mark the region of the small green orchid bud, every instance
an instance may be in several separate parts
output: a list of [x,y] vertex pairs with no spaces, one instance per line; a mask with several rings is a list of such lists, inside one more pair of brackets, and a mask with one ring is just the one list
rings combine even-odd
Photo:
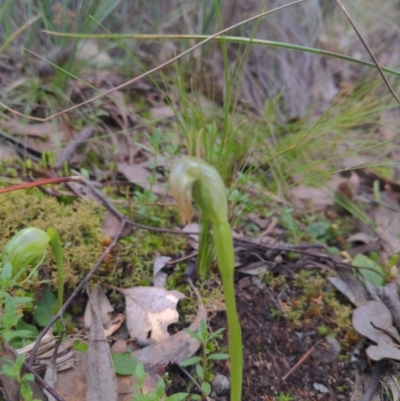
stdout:
[[190,157],[186,157],[177,161],[173,166],[169,177],[171,191],[178,205],[182,219],[184,223],[190,222],[192,210],[192,199],[197,203],[199,207],[210,219],[213,223],[227,221],[227,205],[225,185],[221,177],[216,169],[202,160]]
[[50,240],[50,236],[42,230],[34,227],[27,227],[16,234],[8,243],[5,247],[2,254],[2,262],[4,266],[8,261],[13,267],[13,275],[17,274],[21,269],[25,269],[29,266],[33,266],[34,269],[39,266],[45,258],[48,244]]

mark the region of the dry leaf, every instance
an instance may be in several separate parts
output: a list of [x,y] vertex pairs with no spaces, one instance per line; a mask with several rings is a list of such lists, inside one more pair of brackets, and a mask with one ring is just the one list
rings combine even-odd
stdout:
[[300,185],[290,188],[290,192],[294,205],[300,208],[304,208],[308,205],[318,210],[321,210],[328,206],[332,206],[334,203],[334,197],[322,189],[313,187],[309,187],[301,183]]
[[179,317],[176,307],[179,300],[185,297],[183,294],[177,291],[168,291],[162,288],[150,287],[136,287],[128,289],[118,289],[126,297],[126,312],[128,329],[131,337],[137,339],[139,344],[147,344],[152,341],[158,342],[170,336],[167,329],[169,325],[178,321]]
[[[121,219],[112,212],[108,210],[103,222],[102,226],[103,232],[105,237],[114,238],[115,236],[118,232],[121,225]],[[130,225],[125,225],[125,226],[121,234],[121,238],[122,237],[129,235],[132,231],[132,226]]]
[[152,107],[150,110],[150,118],[153,120],[160,120],[172,117],[176,116],[175,115],[174,109],[169,106],[155,106],[157,107]]
[[400,331],[400,300],[398,292],[398,286],[394,283],[390,283],[378,288],[378,295],[382,301],[391,312],[394,326]]
[[90,302],[91,308],[91,322],[89,344],[87,356],[86,394],[86,401],[117,401],[118,396],[117,391],[117,383],[109,346],[107,340],[102,324],[100,320],[99,313],[94,303]]
[[377,338],[377,345],[372,345],[367,348],[366,352],[369,357],[373,360],[380,360],[384,358],[400,360],[400,350],[393,343],[391,337],[384,333],[380,332]]
[[54,134],[58,127],[54,123],[50,122],[29,124],[30,125],[19,123],[15,121],[0,120],[0,127],[8,129],[15,135],[24,135],[28,136],[45,138],[49,136]]
[[167,189],[156,183],[150,185],[149,179],[151,172],[147,168],[140,164],[134,164],[130,165],[125,163],[117,163],[117,171],[124,175],[127,180],[131,183],[141,187],[150,191],[158,195],[164,195],[167,193]]
[[154,287],[165,288],[165,286],[167,278],[167,274],[163,272],[162,271],[162,270],[167,264],[171,259],[171,257],[161,256],[160,256],[155,259],[153,266],[153,285]]
[[[57,383],[57,365],[55,355],[54,353],[47,366],[46,371],[44,378],[45,382],[51,387],[54,388],[56,383]],[[52,395],[45,389],[43,390],[48,399],[48,401],[56,401],[56,400],[53,395]]]
[[91,324],[91,302],[98,312],[100,320],[103,325],[110,321],[111,317],[110,315],[114,310],[114,309],[107,297],[104,293],[101,286],[97,285],[90,293],[90,298],[86,306],[84,317],[84,324],[86,329],[90,328]]
[[[192,337],[185,331],[181,331],[157,343],[148,346],[140,350],[136,351],[132,354],[135,357],[139,358],[144,365],[146,370],[149,371],[155,369],[159,366],[166,366],[171,363],[179,363],[191,357],[196,353],[200,346],[200,342]],[[196,317],[192,324],[189,327],[190,330],[195,332],[199,329],[200,321],[202,320],[206,320],[207,314],[198,291],[193,286],[198,302],[198,312]]]
[[328,280],[343,294],[356,306],[359,307],[367,302],[367,294],[365,290],[349,268],[341,267],[336,267],[335,270],[339,275],[335,277],[328,277]]
[[359,307],[354,310],[352,320],[354,328],[361,334],[373,341],[378,342],[379,336],[382,332],[382,330],[390,331],[395,330],[392,324],[392,317],[389,310],[382,302],[373,300],[375,301],[370,301]]

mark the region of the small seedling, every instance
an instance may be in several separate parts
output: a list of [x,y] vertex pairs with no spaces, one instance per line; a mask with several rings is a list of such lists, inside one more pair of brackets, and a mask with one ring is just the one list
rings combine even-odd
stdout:
[[24,401],[41,401],[33,398],[33,393],[29,383],[34,380],[33,374],[25,374],[21,376],[21,370],[24,359],[24,355],[19,355],[14,362],[10,359],[6,358],[2,358],[3,363],[4,362],[0,368],[0,374],[5,375],[11,378],[18,384],[20,391],[22,397]]
[[165,383],[163,377],[159,380],[156,386],[156,390],[143,394],[143,385],[147,375],[144,369],[144,367],[141,361],[137,360],[134,372],[133,374],[137,381],[137,382],[134,386],[134,395],[131,401],[162,401],[160,400],[169,401],[181,401],[185,399],[188,395],[187,393],[176,393],[165,398],[164,399],[165,387]]
[[293,399],[292,395],[288,392],[289,393],[280,392],[277,398],[277,401],[292,401]]
[[[213,361],[228,359],[230,355],[223,353],[211,353],[211,342],[223,332],[224,328],[218,330],[211,334],[208,333],[206,322],[201,320],[198,331],[194,332],[188,329],[185,330],[195,339],[201,342],[203,350],[203,357],[198,356],[192,357],[180,363],[181,367],[195,366],[196,376],[200,383],[201,392],[203,397],[209,396],[211,392],[211,387],[210,382],[212,378],[211,368],[212,368]],[[192,395],[192,399],[202,399],[200,395],[196,398],[197,395]]]

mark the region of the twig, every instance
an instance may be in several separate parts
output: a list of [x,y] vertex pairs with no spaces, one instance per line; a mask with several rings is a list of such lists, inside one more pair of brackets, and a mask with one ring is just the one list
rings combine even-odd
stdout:
[[73,300],[81,290],[94,274],[107,256],[116,245],[123,230],[127,223],[126,219],[122,220],[122,221],[117,233],[116,233],[115,237],[111,243],[104,251],[93,267],[85,277],[79,284],[73,292],[66,301],[62,307],[46,326],[40,333],[37,338],[28,363],[31,368],[34,362],[35,357],[40,343],[45,334],[50,330],[53,325],[62,315],[66,310]]
[[195,251],[190,254],[177,259],[171,260],[168,263],[167,261],[167,266],[175,265],[184,261],[190,260],[198,255],[198,251]]
[[82,177],[78,176],[72,176],[68,177],[59,177],[43,179],[37,180],[33,182],[24,183],[15,185],[10,187],[2,188],[0,188],[0,194],[22,189],[27,189],[43,185],[52,184],[64,183],[73,181],[76,182],[82,182],[84,181]]
[[[30,373],[33,374],[35,381],[42,389],[47,391],[47,392],[53,396],[56,401],[66,401],[65,399],[56,392],[54,388],[53,388],[34,370],[30,364],[25,361],[23,363],[23,368]],[[8,350],[17,358],[19,355],[11,346],[7,346]]]
[[90,188],[101,201],[106,208],[117,216],[121,221],[125,221],[127,225],[129,225],[139,229],[146,230],[163,233],[170,233],[183,235],[198,234],[198,232],[186,232],[179,230],[164,228],[159,228],[140,224],[128,218],[118,210],[106,196],[99,190],[92,185],[86,180],[83,180],[84,184]]
[[372,59],[381,76],[384,81],[390,92],[398,103],[400,103],[400,99],[397,96],[392,87],[388,81],[378,61],[357,27],[355,23],[340,0],[335,0],[347,18],[360,40],[363,45]]
[[282,377],[282,380],[285,381],[301,364],[306,360],[319,344],[321,344],[324,340],[325,339],[321,339],[315,343],[299,360],[288,372],[287,374]]

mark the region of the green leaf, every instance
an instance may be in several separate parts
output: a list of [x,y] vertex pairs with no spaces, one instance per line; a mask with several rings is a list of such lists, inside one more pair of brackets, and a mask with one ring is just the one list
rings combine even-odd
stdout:
[[313,222],[308,226],[306,230],[310,235],[316,239],[318,239],[325,236],[328,232],[331,227],[332,223],[327,221],[316,221],[318,222]]
[[204,371],[203,367],[199,364],[197,364],[196,367],[196,373],[198,377],[202,380],[204,380]]
[[111,355],[115,371],[117,375],[132,375],[136,374],[136,366],[138,363],[138,359],[133,357],[132,357],[130,353],[120,353],[118,354],[113,354]]
[[19,372],[21,370],[23,363],[25,359],[24,355],[19,355],[16,359],[14,363],[14,369]]
[[14,370],[12,366],[6,365],[2,365],[0,368],[0,373],[9,377],[14,378]]
[[32,336],[32,332],[28,330],[19,330],[17,331],[5,331],[3,334],[3,338],[8,342],[15,338],[23,338],[30,337]]
[[198,335],[199,333],[202,339],[202,342],[205,343],[207,339],[208,335],[207,325],[205,320],[203,319],[201,319],[199,327]]
[[201,336],[197,333],[189,329],[184,329],[192,338],[196,339],[201,342],[203,341]]
[[161,399],[164,395],[165,389],[165,384],[163,379],[161,378],[157,383],[155,394]]
[[176,393],[172,395],[168,397],[167,397],[165,401],[181,401],[185,399],[188,395],[188,393]]
[[33,325],[29,324],[26,322],[25,322],[23,318],[21,318],[16,325],[16,329],[19,330],[26,330],[31,332],[31,336],[29,337],[33,337],[35,338],[38,336],[39,332],[37,328]]
[[41,327],[45,327],[51,320],[55,313],[54,312],[58,310],[58,302],[56,297],[50,290],[46,289],[44,293],[43,297],[38,303],[34,313],[34,317],[37,323]]
[[34,381],[34,375],[31,373],[28,373],[24,374],[21,380],[21,381],[32,382]]
[[201,357],[197,356],[193,357],[192,357],[184,361],[183,361],[179,364],[181,367],[185,367],[193,365],[201,361],[202,359]]
[[221,353],[214,353],[216,354],[212,354],[209,356],[208,357],[209,360],[222,360],[229,359],[229,354]]
[[143,381],[147,375],[144,369],[143,363],[139,360],[137,360],[135,368],[135,372],[134,374],[138,381]]
[[210,335],[208,340],[210,341],[212,340],[221,334],[225,329],[226,328],[221,328],[219,329],[213,333],[211,334]]
[[202,397],[200,395],[196,394],[191,394],[191,400],[202,400]]
[[207,382],[203,382],[201,385],[201,390],[207,397],[211,392],[211,385]]
[[28,382],[23,382],[20,385],[20,389],[22,397],[23,395],[24,400],[32,400],[33,394],[32,390]]
[[157,401],[154,398],[144,394],[136,393],[138,394],[134,394],[133,399],[133,401]]
[[[88,344],[83,342],[79,342],[75,344],[74,344],[73,348],[78,351],[85,353],[88,351]],[[112,358],[115,355],[119,355],[117,354],[112,354]],[[115,363],[114,366],[115,368]]]
[[385,284],[384,271],[382,267],[372,260],[366,256],[362,254],[357,254],[352,261],[352,265],[359,268],[358,269],[362,275],[364,280],[368,280],[373,286],[378,287]]
[[[1,276],[1,280],[6,281],[7,279],[7,281],[11,280],[13,267],[11,263],[10,262],[6,262],[2,268],[0,278]],[[5,291],[5,288],[4,289]]]

